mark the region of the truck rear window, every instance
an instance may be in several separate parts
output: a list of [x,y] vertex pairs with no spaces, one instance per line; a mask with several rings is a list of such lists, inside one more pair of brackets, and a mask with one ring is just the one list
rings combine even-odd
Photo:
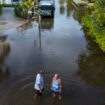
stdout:
[[41,6],[41,8],[40,6],[41,10],[51,10],[52,8],[52,6]]

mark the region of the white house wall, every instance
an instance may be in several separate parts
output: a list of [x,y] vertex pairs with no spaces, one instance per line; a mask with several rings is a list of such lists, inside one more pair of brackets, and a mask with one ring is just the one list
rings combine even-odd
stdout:
[[2,4],[3,3],[10,4],[14,2],[12,1],[22,1],[20,0],[0,0]]

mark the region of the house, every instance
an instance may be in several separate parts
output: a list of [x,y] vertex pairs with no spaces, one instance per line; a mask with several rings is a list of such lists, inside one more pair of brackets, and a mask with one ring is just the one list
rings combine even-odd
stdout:
[[19,2],[22,0],[1,0],[1,3],[12,4],[10,3]]

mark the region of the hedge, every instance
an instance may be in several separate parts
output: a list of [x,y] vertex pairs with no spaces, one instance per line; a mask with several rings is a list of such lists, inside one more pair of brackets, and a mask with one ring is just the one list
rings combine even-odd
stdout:
[[3,3],[2,6],[5,7],[15,7],[19,4],[18,3],[14,3],[10,4]]
[[14,11],[16,16],[19,17],[26,19],[28,17],[28,13],[25,11],[24,11],[20,5],[19,5],[15,7]]
[[2,14],[2,5],[0,3],[0,14]]

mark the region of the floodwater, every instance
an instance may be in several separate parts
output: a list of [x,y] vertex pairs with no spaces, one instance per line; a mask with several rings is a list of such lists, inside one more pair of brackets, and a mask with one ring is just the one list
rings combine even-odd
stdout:
[[[22,25],[16,28],[16,27],[9,28],[8,30],[1,30],[0,33],[0,105],[105,105],[105,55],[101,53],[100,49],[96,49],[97,46],[87,37],[85,37],[85,33],[82,29],[82,25],[80,19],[82,13],[77,12],[73,7],[70,0],[67,0],[66,2],[62,1],[56,1],[55,4],[56,6],[55,11],[54,18],[42,18],[40,24],[36,20]],[[50,88],[51,79],[54,73],[59,73],[62,79],[63,83],[63,89],[62,94],[63,98],[61,101],[52,98],[52,94]],[[45,73],[44,72],[45,88],[44,95],[35,100],[33,97],[34,93],[33,87],[36,74],[40,69],[43,69]],[[17,20],[9,11],[8,13],[11,17]],[[2,19],[2,16],[0,16],[0,19]],[[4,20],[8,20],[3,18]]]
[[[20,25],[25,23],[27,21],[23,19],[21,19],[15,16],[14,12],[14,8],[10,8],[6,7],[4,8],[3,9],[3,13],[4,14],[0,15],[0,33],[5,31],[6,30],[7,30],[20,26]],[[12,14],[12,15],[11,16],[11,14]]]

